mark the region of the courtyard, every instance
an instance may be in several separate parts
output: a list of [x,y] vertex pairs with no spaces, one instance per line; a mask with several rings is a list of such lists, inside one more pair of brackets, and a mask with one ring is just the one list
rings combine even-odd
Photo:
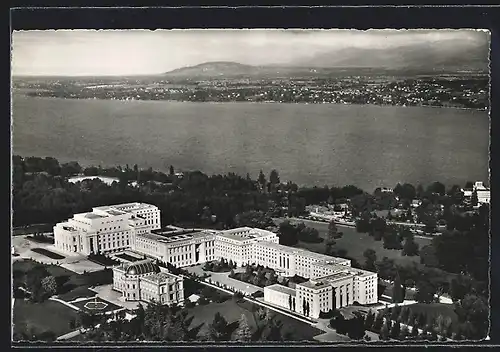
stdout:
[[[203,270],[202,265],[197,265],[195,266],[187,267],[185,268],[188,272],[198,274],[196,275],[201,276],[204,274],[208,274],[211,276],[205,280],[213,284],[217,283],[222,286],[226,286],[230,290],[243,292],[247,294],[251,294],[258,291],[263,291],[263,287],[256,286],[245,282],[230,278],[229,276],[230,272],[222,272],[218,273]],[[236,273],[245,271],[245,268],[238,268],[233,270]]]
[[86,256],[75,253],[67,253],[57,250],[53,244],[43,243],[33,241],[23,236],[12,236],[12,244],[18,256],[14,257],[14,261],[18,261],[24,259],[32,259],[45,264],[59,264],[63,267],[71,271],[81,274],[85,272],[89,272],[102,270],[104,266],[88,260]]

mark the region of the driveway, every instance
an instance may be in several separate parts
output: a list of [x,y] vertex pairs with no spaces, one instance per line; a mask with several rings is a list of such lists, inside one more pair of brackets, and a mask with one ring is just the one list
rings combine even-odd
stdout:
[[[110,302],[116,305],[129,309],[136,309],[140,302],[136,302],[126,301],[122,298],[122,293],[112,290],[112,283],[107,285],[97,286],[89,289],[92,291],[96,292],[98,297]],[[144,306],[147,304],[143,301],[142,304]]]
[[[12,244],[19,256],[13,257],[14,260],[30,259],[49,265],[51,264],[60,265],[65,268],[76,273],[81,274],[85,271],[90,272],[102,270],[104,266],[95,263],[88,260],[86,256],[80,254],[63,252],[55,248],[53,244],[35,242],[26,238],[28,236],[12,236]],[[62,259],[52,259],[42,254],[31,251],[35,248],[42,248],[65,257]]]

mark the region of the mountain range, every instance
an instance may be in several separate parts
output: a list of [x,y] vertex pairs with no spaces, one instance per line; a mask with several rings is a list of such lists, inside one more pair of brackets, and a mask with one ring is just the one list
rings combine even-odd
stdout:
[[466,71],[481,72],[488,72],[489,50],[487,43],[468,42],[453,40],[449,40],[445,43],[438,42],[402,45],[397,47],[380,49],[352,47],[327,51],[289,60],[286,64],[273,64],[256,66],[227,61],[209,62],[177,69],[164,73],[164,77],[179,78],[241,77],[272,76],[334,75],[344,72],[358,74],[380,72],[402,73],[406,72],[423,74],[430,73],[454,73]]

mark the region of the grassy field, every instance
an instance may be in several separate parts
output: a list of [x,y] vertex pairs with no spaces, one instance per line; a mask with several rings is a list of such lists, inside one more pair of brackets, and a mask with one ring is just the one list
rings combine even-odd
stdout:
[[[396,264],[405,265],[413,263],[419,263],[419,256],[408,257],[402,255],[400,250],[383,249],[383,241],[376,241],[366,233],[358,233],[355,228],[347,227],[338,225],[337,227],[339,232],[343,232],[343,237],[336,240],[335,249],[343,249],[347,251],[347,256],[354,258],[362,265],[365,260],[363,254],[366,249],[370,248],[375,250],[378,259],[382,259],[384,256],[394,260]],[[321,237],[326,239],[328,232],[328,223],[321,223],[304,220],[305,225],[317,229]],[[310,243],[300,242],[297,246],[314,252],[325,253],[325,242],[321,243]],[[430,243],[431,239],[423,238],[415,238],[415,242],[421,247]]]
[[14,327],[14,332],[29,332],[32,328],[37,335],[45,331],[53,331],[57,337],[71,331],[69,324],[70,319],[77,317],[77,312],[74,310],[58,302],[52,301],[46,301],[42,303],[31,303],[27,301],[16,299],[14,306],[14,313],[13,317]]
[[[222,303],[211,303],[207,305],[200,305],[189,309],[190,315],[194,316],[190,328],[200,327],[200,334],[207,334],[209,325],[213,321],[214,315],[218,312],[223,315],[229,324],[231,324],[235,330],[238,326],[239,319],[244,313],[253,332],[257,331],[257,322],[251,310],[259,307],[248,301],[237,303],[231,299]],[[275,313],[277,318],[283,322],[282,333],[286,340],[305,341],[312,341],[314,336],[321,334],[322,331],[311,326],[279,313]]]
[[[68,302],[79,297],[88,297],[96,294],[88,291],[89,286],[101,284],[107,284],[112,282],[112,270],[92,272],[82,275],[78,274],[56,265],[44,265],[50,275],[54,276],[58,284],[60,297]],[[39,264],[30,260],[22,260],[13,263],[14,283],[16,287],[22,284],[24,275]]]

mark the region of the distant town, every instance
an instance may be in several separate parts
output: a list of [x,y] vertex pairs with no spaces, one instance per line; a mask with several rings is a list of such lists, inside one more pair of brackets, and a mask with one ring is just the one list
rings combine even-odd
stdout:
[[168,79],[160,77],[132,78],[15,78],[13,84],[14,89],[18,89],[30,96],[81,99],[146,100],[163,100],[205,102],[259,102],[304,103],[370,104],[379,105],[448,107],[485,110],[489,105],[489,77],[485,74],[476,74],[466,73],[462,74],[406,77],[375,76],[351,76],[331,78],[305,77],[262,79],[253,78],[245,79],[238,78],[190,79]]

